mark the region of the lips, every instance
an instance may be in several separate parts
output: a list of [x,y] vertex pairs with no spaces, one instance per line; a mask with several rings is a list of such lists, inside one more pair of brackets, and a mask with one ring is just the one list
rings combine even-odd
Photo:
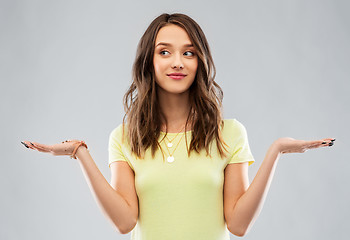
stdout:
[[180,76],[178,77],[182,76],[180,77],[185,77],[186,75],[182,73],[173,73],[169,74],[166,75],[170,76]]
[[185,77],[187,76],[185,74],[177,73],[171,73],[173,74],[168,74],[167,76],[172,79],[176,80],[180,80],[184,78]]

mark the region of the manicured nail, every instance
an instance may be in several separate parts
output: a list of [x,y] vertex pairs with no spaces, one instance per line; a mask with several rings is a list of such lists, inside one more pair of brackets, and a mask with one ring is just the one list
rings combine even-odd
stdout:
[[33,146],[35,145],[31,142],[29,143]]
[[29,148],[27,144],[21,141],[21,142],[25,147]]
[[337,139],[333,139],[331,141],[333,142]]
[[329,146],[332,146],[333,144],[333,142],[329,143]]
[[322,144],[326,144],[326,142],[322,142]]

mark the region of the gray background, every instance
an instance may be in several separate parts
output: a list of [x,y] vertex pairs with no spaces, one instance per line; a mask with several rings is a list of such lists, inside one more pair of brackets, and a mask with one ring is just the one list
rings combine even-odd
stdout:
[[107,146],[109,133],[121,122],[123,114],[122,98],[131,81],[131,69],[139,39],[150,22],[163,12],[181,12],[189,15],[199,23],[208,39],[217,69],[217,81],[224,90],[224,118],[237,118],[247,129],[251,148],[256,161],[250,168],[249,176],[252,181],[262,162],[269,145],[280,136],[309,140],[333,137],[337,139],[333,147],[285,155],[279,161],[271,187],[261,214],[251,230],[243,239],[319,239],[347,239],[349,220],[349,179],[347,174],[350,168],[348,144],[349,128],[349,79],[350,47],[349,1],[322,0],[264,1],[205,1],[93,1],[1,0],[0,11],[1,145],[0,189],[0,239],[129,239],[131,234],[123,235],[116,232],[95,203],[78,163],[68,157],[58,157],[25,149],[20,141],[27,140],[50,144],[57,143],[66,139],[81,139],[87,142],[91,154],[104,176],[110,181]]

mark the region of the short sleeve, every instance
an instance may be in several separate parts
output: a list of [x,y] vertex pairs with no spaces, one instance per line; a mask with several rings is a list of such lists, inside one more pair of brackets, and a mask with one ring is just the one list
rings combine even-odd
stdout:
[[233,152],[230,158],[229,159],[228,164],[237,163],[248,162],[249,166],[255,162],[254,158],[251,152],[250,147],[248,142],[248,138],[246,129],[242,123],[235,119],[233,119],[231,124],[229,124],[230,132],[232,134],[233,144],[232,149],[233,147]]
[[122,138],[122,125],[120,125],[112,131],[109,136],[109,143],[108,147],[109,159],[108,165],[110,168],[110,164],[113,162],[118,161],[126,161],[133,170],[135,170],[134,169],[128,158],[126,157],[123,151]]

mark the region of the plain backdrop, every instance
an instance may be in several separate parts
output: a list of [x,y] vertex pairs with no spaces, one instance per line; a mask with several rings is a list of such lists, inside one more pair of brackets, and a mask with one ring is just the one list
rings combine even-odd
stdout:
[[[207,36],[217,70],[216,82],[224,89],[224,118],[237,118],[246,127],[252,152],[256,161],[249,169],[249,179],[253,180],[271,143],[279,137],[292,137],[297,139],[314,140],[331,137],[337,138],[334,146],[305,152],[283,155],[279,162],[262,212],[251,230],[243,239],[265,240],[348,239],[349,232],[350,168],[348,144],[350,116],[349,112],[350,32],[349,1],[329,0],[206,1],[200,0],[97,1],[77,0],[62,1],[36,0],[0,0],[0,74],[1,84],[0,105],[1,109],[0,168],[0,240],[73,239],[130,239],[130,234],[120,235],[102,214],[91,193],[77,161],[68,157],[59,157],[26,149],[19,141],[26,140],[52,144],[71,139],[85,140],[92,156],[104,176],[110,181],[107,146],[109,133],[121,123],[124,113],[122,99],[131,82],[131,71],[138,41],[152,20],[162,13],[184,12],[198,22]],[[232,239],[239,238],[231,234]]]

